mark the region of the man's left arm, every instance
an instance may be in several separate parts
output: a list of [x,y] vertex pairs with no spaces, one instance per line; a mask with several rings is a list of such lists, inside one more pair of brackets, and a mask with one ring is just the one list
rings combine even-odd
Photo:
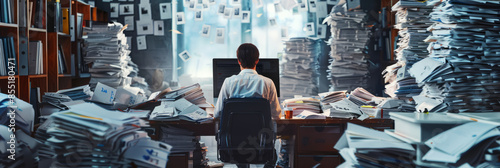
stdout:
[[269,88],[269,97],[268,99],[270,103],[271,111],[273,119],[280,119],[281,117],[281,109],[277,95],[276,87],[275,86],[273,82]]

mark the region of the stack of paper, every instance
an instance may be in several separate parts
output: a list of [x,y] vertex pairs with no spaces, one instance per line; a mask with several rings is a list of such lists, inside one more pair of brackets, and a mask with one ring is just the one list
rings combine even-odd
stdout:
[[285,42],[285,53],[283,56],[281,64],[281,70],[280,85],[281,97],[286,98],[292,98],[296,95],[312,96],[318,94],[318,90],[317,83],[318,85],[317,71],[318,69],[316,60],[320,57],[321,51],[321,42],[318,40],[314,40],[310,38],[292,38]]
[[32,105],[20,99],[13,97],[11,100],[7,94],[0,93],[0,117],[0,125],[10,126],[13,122],[16,130],[22,129],[21,130],[27,133],[31,133],[33,130],[35,118],[35,112]]
[[340,167],[416,167],[413,162],[415,154],[415,149],[409,144],[403,142],[385,133],[353,124],[349,123],[345,132],[334,147],[335,149],[339,150],[341,155],[345,161]]
[[174,101],[167,99],[162,100],[161,105],[155,107],[151,114],[149,118],[151,120],[171,121],[184,120],[194,122],[202,122],[213,119],[208,116],[207,112],[199,107],[191,103],[184,98],[182,98]]
[[[158,98],[163,99],[167,99],[178,100],[182,98],[183,98],[192,103],[200,107],[207,107],[208,104],[204,95],[203,91],[198,83],[188,86],[172,91],[167,90],[163,91],[156,96]],[[213,106],[208,106],[211,107]]]
[[343,90],[345,91],[338,91],[328,92],[317,94],[320,96],[320,100],[322,104],[324,104],[333,103],[341,100],[345,98],[346,98],[346,93],[347,91]]
[[498,66],[500,62],[498,49],[500,44],[499,37],[500,39],[500,20],[498,16],[500,5],[497,1],[469,0],[445,0],[435,7],[430,15],[433,22],[432,26],[427,29],[433,34],[425,40],[430,43],[428,47],[429,57],[414,64],[409,71],[419,85],[425,87],[421,95],[435,100],[430,102],[421,101],[416,109],[426,109],[431,112],[485,112],[498,111],[500,108],[500,84],[500,79],[497,75],[500,71]]
[[193,132],[188,131],[184,129],[166,126],[162,127],[161,128],[162,133],[161,134],[160,141],[167,143],[172,146],[172,148],[171,152],[174,153],[190,152],[196,149],[196,144],[199,140],[199,137],[195,136]]
[[[122,112],[107,110],[91,103],[82,103],[70,106],[68,110],[52,114],[49,119],[38,130],[37,137],[45,146],[40,153],[45,158],[54,160],[53,165],[57,167],[80,166],[86,167],[91,166],[96,167],[113,165],[116,166],[127,166],[136,165],[146,167],[165,167],[170,149],[169,145],[152,141],[144,131],[140,131],[140,127],[148,126],[145,121]],[[79,160],[74,160],[70,158],[79,158]]]
[[410,0],[399,0],[391,9],[396,12],[397,23],[394,28],[398,29],[399,39],[397,45],[398,47],[395,51],[396,58],[399,62],[386,68],[383,73],[386,83],[387,83],[385,92],[393,98],[409,98],[420,93],[421,89],[417,85],[415,81],[406,71],[416,62],[427,57],[428,53],[426,49],[428,45],[424,41],[430,33],[426,30],[432,23],[428,17],[432,10],[432,6],[427,6],[426,1]]
[[23,131],[19,130],[13,132],[12,129],[4,125],[0,125],[0,157],[4,158],[0,160],[0,167],[37,167],[38,163],[38,149],[40,145],[38,142]]
[[499,162],[496,160],[491,160],[492,156],[496,157],[500,149],[497,142],[500,138],[500,132],[498,128],[498,124],[491,124],[479,122],[471,122],[452,128],[426,141],[425,144],[431,149],[424,155],[423,160],[427,161],[436,162],[447,163],[448,166],[458,167],[466,163],[471,167],[475,167],[486,161],[490,161]]
[[310,97],[301,97],[303,98],[298,98],[288,99],[284,100],[283,105],[286,108],[293,109],[293,116],[297,116],[298,115],[304,111],[307,110],[311,112],[317,113],[321,113],[320,102],[320,101],[321,100]]
[[85,45],[84,49],[86,53],[84,59],[87,64],[92,62],[92,66],[89,71],[91,75],[90,87],[94,89],[98,81],[106,85],[116,88],[120,86],[130,86],[132,80],[130,76],[131,75],[137,74],[137,69],[134,69],[129,63],[131,60],[129,47],[127,43],[127,39],[123,31],[126,27],[119,23],[113,22],[114,23],[102,24],[96,24],[91,27],[93,28],[84,28],[87,35],[85,39]]
[[352,90],[357,87],[363,87],[367,88],[368,71],[367,56],[364,50],[366,45],[370,38],[371,30],[365,23],[367,14],[360,9],[351,10],[347,10],[345,1],[344,3],[340,3],[335,6],[330,14],[324,21],[331,26],[331,32],[332,36],[330,40],[331,50],[331,60],[328,72],[330,73],[328,77],[331,82],[331,86],[330,90],[338,91],[343,90]]
[[75,101],[78,100],[84,100],[89,98],[90,97],[89,95],[91,91],[89,85],[85,85],[81,86],[68,89],[58,90],[56,93],[65,95],[71,98],[71,100]]
[[348,95],[348,99],[350,100],[356,104],[361,106],[362,105],[366,105],[371,101],[374,96],[375,98],[375,96],[363,88],[359,87],[354,90]]

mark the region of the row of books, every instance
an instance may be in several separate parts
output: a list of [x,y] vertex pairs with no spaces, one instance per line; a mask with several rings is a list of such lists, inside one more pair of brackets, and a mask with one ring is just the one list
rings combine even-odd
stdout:
[[15,0],[3,0],[1,1],[0,2],[0,22],[7,23],[15,23],[15,17],[14,19],[15,13],[14,15],[15,9]]
[[28,69],[28,73],[31,75],[36,74],[43,74],[43,54],[44,50],[43,49],[43,45],[42,41],[30,41],[29,44],[28,61],[29,59],[28,65],[29,65]]
[[17,68],[14,68],[16,64],[16,59],[15,42],[13,37],[0,37],[0,74],[1,76],[12,75],[12,71],[17,73]]

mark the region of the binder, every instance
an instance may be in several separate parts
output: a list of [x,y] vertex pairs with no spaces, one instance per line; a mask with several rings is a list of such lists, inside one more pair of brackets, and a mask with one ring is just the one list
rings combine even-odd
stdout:
[[25,75],[29,75],[29,72],[28,67],[29,69],[28,60],[28,39],[20,34],[19,39],[19,75],[23,76]]
[[69,8],[62,8],[62,32],[69,35],[70,33],[70,27],[69,29],[70,25],[69,20],[70,20],[69,15]]

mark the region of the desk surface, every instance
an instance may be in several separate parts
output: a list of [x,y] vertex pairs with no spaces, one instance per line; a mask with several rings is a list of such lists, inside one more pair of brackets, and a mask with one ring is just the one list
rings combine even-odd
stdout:
[[[292,135],[297,128],[301,126],[316,126],[331,125],[351,123],[362,125],[368,127],[375,127],[388,126],[393,127],[393,119],[367,119],[362,121],[357,119],[348,119],[330,118],[325,119],[283,119],[275,120],[277,125],[277,135]],[[150,125],[153,127],[167,126],[172,126],[185,129],[194,132],[195,135],[200,136],[211,136],[215,135],[215,126],[218,121],[214,120],[204,123],[195,123],[182,120],[180,121],[150,121]]]

